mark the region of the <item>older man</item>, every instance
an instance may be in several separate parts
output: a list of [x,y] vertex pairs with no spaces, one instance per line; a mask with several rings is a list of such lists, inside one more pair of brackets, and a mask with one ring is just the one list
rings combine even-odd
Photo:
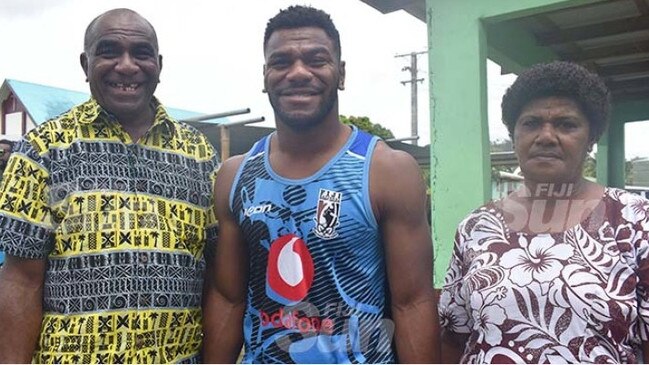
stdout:
[[95,18],[88,27],[80,60],[92,93],[91,99],[28,133],[18,145],[9,162],[0,194],[0,247],[9,255],[0,277],[0,362],[75,363],[144,363],[197,362],[201,340],[201,292],[204,267],[203,248],[207,239],[215,234],[211,192],[218,160],[215,152],[205,137],[194,129],[173,119],[153,95],[158,83],[162,62],[154,29],[142,16],[128,9],[114,9]]

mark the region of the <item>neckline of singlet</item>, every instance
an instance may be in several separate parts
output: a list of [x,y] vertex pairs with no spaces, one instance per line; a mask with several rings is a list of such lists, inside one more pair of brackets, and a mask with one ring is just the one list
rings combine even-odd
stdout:
[[288,184],[306,184],[320,177],[348,151],[358,135],[358,128],[352,125],[352,131],[348,139],[338,152],[325,164],[317,171],[313,174],[304,178],[298,179],[290,179],[277,174],[271,166],[269,158],[270,148],[270,141],[275,132],[267,136],[264,142],[264,152],[263,157],[264,161],[264,165],[267,171],[272,178],[280,182]]

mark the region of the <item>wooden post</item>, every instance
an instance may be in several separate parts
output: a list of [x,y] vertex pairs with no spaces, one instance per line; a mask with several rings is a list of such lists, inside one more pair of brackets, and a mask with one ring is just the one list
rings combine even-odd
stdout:
[[230,131],[228,127],[222,124],[220,133],[221,151],[221,161],[225,161],[229,158],[230,146]]

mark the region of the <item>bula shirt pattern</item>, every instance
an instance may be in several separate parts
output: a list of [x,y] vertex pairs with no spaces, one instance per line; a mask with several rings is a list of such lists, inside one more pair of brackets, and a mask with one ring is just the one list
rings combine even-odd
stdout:
[[204,266],[203,247],[217,237],[212,194],[214,177],[219,164],[217,154],[205,136],[191,127],[171,119],[160,102],[154,101],[156,112],[154,126],[135,144],[115,118],[91,99],[28,133],[15,149],[0,185],[0,248],[15,256],[34,259],[48,259],[43,292],[43,321],[34,359],[38,363],[74,363],[119,362],[156,363],[197,361],[201,340],[200,304]]

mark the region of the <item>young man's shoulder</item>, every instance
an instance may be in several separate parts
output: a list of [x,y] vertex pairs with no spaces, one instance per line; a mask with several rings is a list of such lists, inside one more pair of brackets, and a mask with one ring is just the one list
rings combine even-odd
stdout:
[[393,148],[383,141],[378,141],[376,145],[372,160],[373,168],[377,168],[381,170],[394,171],[418,169],[419,167],[414,157],[407,152]]
[[387,213],[394,210],[395,206],[406,205],[410,202],[420,198],[420,193],[425,195],[425,190],[424,183],[420,167],[413,156],[404,151],[393,149],[384,142],[381,141],[377,143],[372,159],[370,171],[370,189],[371,201],[380,217]]
[[244,161],[245,155],[243,154],[239,154],[241,155],[237,155],[229,157],[226,161],[224,161],[219,172],[220,174],[223,173],[236,173],[236,172]]

